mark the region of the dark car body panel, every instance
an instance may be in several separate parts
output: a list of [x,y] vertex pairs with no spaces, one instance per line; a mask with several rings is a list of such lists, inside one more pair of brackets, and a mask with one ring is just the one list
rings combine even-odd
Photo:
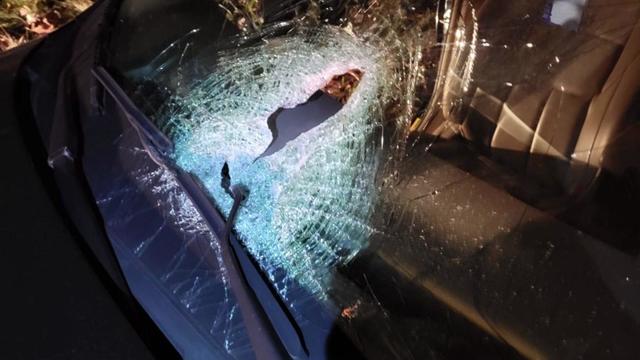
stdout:
[[[3,241],[1,275],[4,286],[2,305],[6,311],[3,320],[3,341],[0,353],[3,358],[27,359],[32,358],[86,358],[100,354],[104,358],[125,358],[150,359],[163,354],[171,358],[175,353],[137,304],[118,286],[116,280],[106,271],[67,211],[47,162],[47,156],[30,112],[30,104],[24,96],[24,84],[19,77],[20,66],[42,45],[43,41],[36,41],[1,55],[0,60],[1,148],[3,162],[6,167],[0,180],[0,201],[2,205],[0,237]],[[100,234],[103,230],[102,225],[86,221],[84,231],[93,225],[92,234]],[[94,203],[87,201],[86,206],[90,209]]]

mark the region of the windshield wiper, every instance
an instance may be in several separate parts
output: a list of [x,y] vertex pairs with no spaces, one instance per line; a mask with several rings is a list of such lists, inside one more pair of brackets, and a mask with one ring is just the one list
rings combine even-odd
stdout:
[[294,318],[261,268],[249,255],[245,247],[238,242],[236,238],[232,236],[233,226],[235,222],[239,208],[249,195],[249,190],[243,184],[232,184],[228,164],[225,162],[221,171],[221,185],[234,201],[226,222],[223,241],[227,242],[233,251],[234,259],[239,265],[246,280],[287,350],[292,359],[308,359],[309,353],[300,328]]
[[135,105],[104,68],[98,66],[91,72],[116,102],[138,134],[153,160],[163,165],[174,173],[178,182],[191,199],[202,216],[209,225],[212,232],[218,236],[224,264],[228,271],[230,286],[240,309],[257,359],[265,359],[284,358],[285,354],[294,359],[305,359],[310,357],[300,329],[285,305],[275,291],[263,272],[233,235],[233,221],[242,203],[248,194],[247,189],[240,186],[232,186],[230,176],[228,180],[228,192],[234,200],[234,204],[226,223],[198,182],[198,181],[175,165],[169,155],[173,149],[173,142],[157,128]]

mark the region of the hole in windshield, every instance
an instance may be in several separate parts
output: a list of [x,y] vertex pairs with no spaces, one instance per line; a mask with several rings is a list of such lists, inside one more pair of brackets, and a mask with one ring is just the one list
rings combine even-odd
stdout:
[[273,154],[280,150],[289,142],[295,139],[301,134],[310,130],[321,124],[341,110],[358,84],[363,73],[358,70],[352,70],[344,74],[335,76],[327,83],[323,89],[316,92],[305,102],[293,108],[280,108],[269,117],[268,122],[268,126],[271,131],[273,139],[271,143],[265,151],[260,157],[268,156]]

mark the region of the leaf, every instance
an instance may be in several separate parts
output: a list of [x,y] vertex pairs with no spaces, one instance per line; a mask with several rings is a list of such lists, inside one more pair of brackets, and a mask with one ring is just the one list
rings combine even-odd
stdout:
[[28,31],[37,34],[41,35],[43,34],[47,34],[55,30],[55,27],[45,18],[38,18],[37,20],[30,24],[27,28]]

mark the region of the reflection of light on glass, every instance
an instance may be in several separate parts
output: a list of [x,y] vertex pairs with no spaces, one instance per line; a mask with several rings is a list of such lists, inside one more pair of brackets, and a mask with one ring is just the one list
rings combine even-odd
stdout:
[[469,55],[465,65],[465,67],[462,78],[463,84],[462,88],[464,92],[468,92],[472,79],[473,71],[477,54],[478,30],[478,22],[475,9],[470,3],[471,7],[471,12],[473,23],[473,29],[471,39],[469,46]]
[[451,9],[447,9],[444,13],[441,22],[444,27],[444,33],[446,34],[448,31],[450,25],[451,13]]
[[577,30],[582,19],[582,15],[587,2],[587,0],[554,0],[551,12],[550,21],[551,23],[565,27],[572,30]]

